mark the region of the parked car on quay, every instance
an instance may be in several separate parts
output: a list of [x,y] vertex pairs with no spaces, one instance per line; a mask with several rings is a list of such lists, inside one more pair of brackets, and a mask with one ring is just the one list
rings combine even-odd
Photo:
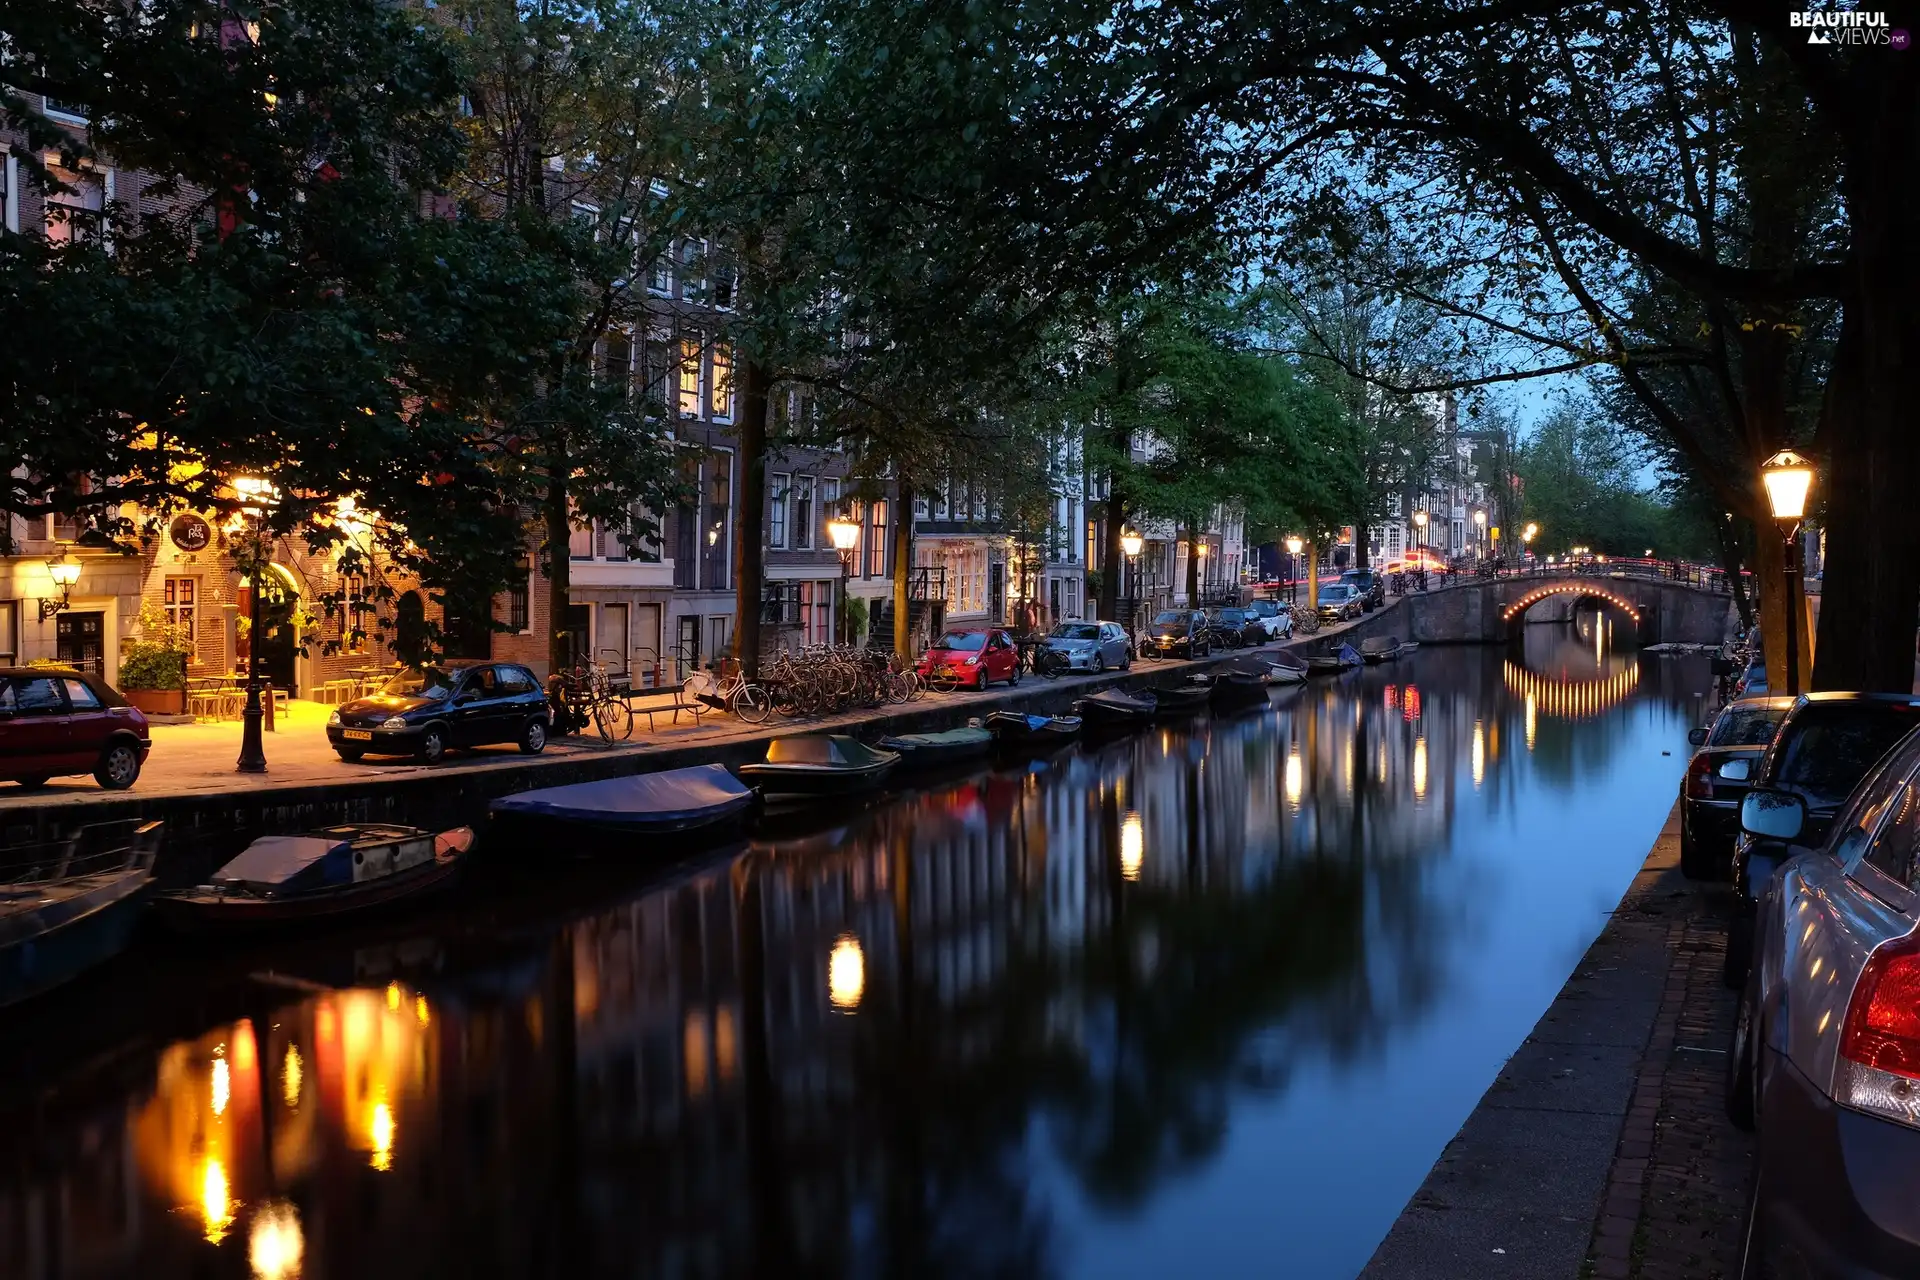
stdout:
[[1793,841],[1776,840],[1747,829],[1743,810],[1742,829],[1734,843],[1730,873],[1734,892],[1724,963],[1727,985],[1737,987],[1744,981],[1750,961],[1756,902],[1777,868],[1800,847],[1818,847],[1824,840],[1833,816],[1876,762],[1896,743],[1920,724],[1920,695],[1834,692],[1803,695],[1788,712],[1771,742],[1755,764],[1733,759],[1720,767],[1718,776],[1772,793],[1797,796],[1805,811],[1805,820]]
[[1351,584],[1338,583],[1325,586],[1321,589],[1317,611],[1320,621],[1324,623],[1336,623],[1361,616],[1364,610],[1358,589]]
[[1144,643],[1156,656],[1197,658],[1207,656],[1212,648],[1208,624],[1204,614],[1194,610],[1175,609],[1163,611],[1157,615],[1148,629]]
[[1249,645],[1257,646],[1265,643],[1268,638],[1265,626],[1247,610],[1237,607],[1217,607],[1207,612],[1207,624],[1211,641],[1223,648],[1239,648]]
[[1018,651],[1009,633],[1001,628],[949,630],[936,640],[917,665],[917,673],[931,684],[962,686],[984,691],[995,680],[1017,685],[1020,673]]
[[0,776],[31,789],[44,786],[52,777],[91,774],[101,787],[118,791],[133,786],[150,751],[149,725],[144,715],[101,678],[67,667],[2,667],[0,677]]
[[1259,620],[1270,640],[1291,637],[1294,620],[1289,602],[1261,599],[1249,603],[1248,612]]
[[1363,612],[1370,612],[1385,604],[1385,580],[1380,574],[1370,569],[1347,570],[1341,574],[1340,583],[1354,588],[1359,595]]
[[1749,776],[1793,703],[1789,697],[1747,699],[1726,704],[1710,724],[1690,731],[1689,740],[1698,749],[1690,760],[1681,785],[1682,816],[1681,863],[1683,874],[1690,879],[1720,878],[1726,874],[1739,824],[1739,806],[1749,788],[1749,781],[1720,776],[1721,767],[1733,760],[1744,759]]
[[1812,807],[1799,791],[1756,786],[1743,804],[1742,825],[1757,841],[1802,852],[1771,877],[1761,893],[1752,948],[1753,969],[1740,1003],[1727,1057],[1727,1110],[1736,1125],[1759,1128],[1744,1276],[1908,1277],[1920,1274],[1920,1107],[1920,805],[1920,733],[1915,733],[1874,764],[1818,840]]
[[1046,638],[1045,647],[1048,652],[1064,658],[1068,671],[1104,671],[1110,669],[1125,669],[1131,666],[1131,646],[1125,630],[1116,623],[1103,621],[1068,621],[1056,625]]
[[356,761],[367,755],[411,755],[433,764],[450,749],[507,743],[517,744],[524,753],[536,754],[544,750],[551,728],[551,707],[538,679],[526,666],[480,660],[451,660],[422,669],[401,671],[390,678],[379,693],[341,706],[330,715],[326,730],[330,744],[343,760]]

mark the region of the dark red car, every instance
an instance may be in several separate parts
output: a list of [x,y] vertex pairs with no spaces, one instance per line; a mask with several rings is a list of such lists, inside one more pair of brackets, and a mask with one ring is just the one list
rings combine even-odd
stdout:
[[43,786],[51,777],[91,773],[103,788],[124,790],[134,784],[150,749],[149,727],[145,717],[100,678],[65,668],[7,668],[0,668],[0,777],[31,787]]
[[1019,679],[1018,650],[1007,632],[999,629],[958,630],[948,630],[933,644],[917,666],[919,675],[937,687],[963,686],[984,690],[992,682],[1001,680],[1014,685]]

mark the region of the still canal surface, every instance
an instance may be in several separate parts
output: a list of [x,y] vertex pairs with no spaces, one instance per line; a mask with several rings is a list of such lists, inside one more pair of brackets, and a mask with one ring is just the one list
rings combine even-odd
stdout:
[[89,1016],[0,1028],[0,1271],[5,1277],[768,1276],[1353,1276],[1595,935],[1643,859],[1673,800],[1705,662],[1610,651],[1606,620],[1585,614],[1570,626],[1531,627],[1523,650],[1435,649],[1275,695],[1271,710],[1173,728],[947,782],[693,860],[669,877],[514,847],[431,916],[358,937],[227,958],[146,949],[67,999]]

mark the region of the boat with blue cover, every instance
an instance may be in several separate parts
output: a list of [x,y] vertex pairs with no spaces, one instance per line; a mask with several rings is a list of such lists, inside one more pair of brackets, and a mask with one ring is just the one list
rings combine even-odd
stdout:
[[1309,657],[1306,661],[1309,674],[1331,674],[1342,670],[1361,665],[1363,661],[1362,655],[1349,644],[1343,643],[1334,654]]
[[1047,748],[1068,743],[1078,737],[1082,727],[1081,718],[1074,716],[1054,716],[1032,715],[1008,711],[997,711],[988,715],[986,723],[997,744],[1003,748]]
[[260,837],[200,886],[157,894],[152,902],[155,916],[168,927],[187,933],[239,932],[356,917],[412,901],[448,886],[463,866],[474,844],[474,832],[465,826],[440,832],[392,824],[340,824],[302,834]]
[[22,857],[10,850],[0,871],[0,1007],[12,1005],[51,990],[120,953],[129,942],[151,882],[163,824],[156,821],[138,826],[126,840],[92,852],[83,851],[80,838],[45,850],[45,857]]
[[972,725],[942,732],[894,735],[883,738],[876,744],[880,749],[901,756],[901,769],[933,767],[984,756],[992,746],[993,734],[981,725]]
[[812,734],[776,739],[768,745],[766,758],[762,762],[739,766],[740,777],[770,796],[826,797],[856,794],[874,788],[901,762],[899,753],[872,748],[847,735]]
[[708,764],[520,792],[493,800],[489,808],[494,817],[555,822],[642,833],[677,834],[719,827],[743,816],[755,801],[754,792],[720,764]]

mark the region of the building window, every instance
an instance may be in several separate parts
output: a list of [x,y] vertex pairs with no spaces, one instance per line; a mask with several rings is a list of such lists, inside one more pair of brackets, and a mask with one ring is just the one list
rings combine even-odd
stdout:
[[678,378],[680,416],[684,418],[696,418],[700,416],[702,399],[701,354],[700,343],[696,338],[681,338]]
[[787,512],[792,479],[789,474],[775,473],[770,476],[769,490],[770,496],[769,506],[768,533],[769,546],[776,549],[786,549],[788,540]]
[[364,653],[367,648],[367,636],[371,629],[372,615],[367,580],[364,574],[351,573],[343,576],[342,648],[344,652],[351,654]]
[[685,300],[698,301],[702,290],[701,265],[704,254],[704,247],[701,241],[690,239],[682,242],[680,253],[678,279],[680,297]]
[[643,350],[643,395],[646,401],[646,412],[650,414],[665,415],[669,404],[673,366],[673,351],[671,338],[662,332],[648,335]]
[[189,577],[167,577],[163,587],[163,604],[167,622],[177,635],[183,635],[191,647],[197,635],[197,579]]
[[724,591],[730,584],[730,526],[731,452],[715,451],[708,457],[705,490],[704,526],[701,534],[704,545],[703,589]]
[[600,375],[604,383],[621,389],[623,400],[630,393],[632,377],[633,345],[630,335],[619,331],[609,331],[603,339]]
[[796,550],[811,550],[813,546],[814,498],[815,481],[812,476],[793,476],[791,492],[791,547]]
[[104,233],[104,222],[108,193],[106,175],[100,172],[70,170],[57,165],[48,165],[48,174],[69,189],[60,192],[49,191],[45,200],[46,234],[50,243],[61,244],[99,241]]
[[725,343],[714,346],[711,359],[712,365],[710,407],[711,416],[716,419],[727,420],[731,418],[732,372],[731,349]]
[[20,229],[19,214],[18,161],[17,156],[8,153],[0,155],[0,227],[7,231],[17,233]]
[[669,295],[672,291],[672,271],[670,256],[664,251],[654,257],[648,267],[646,276],[647,288],[652,294]]
[[713,306],[720,309],[729,309],[734,305],[735,299],[737,276],[736,268],[730,263],[723,262],[712,266],[709,279],[710,299]]
[[531,632],[531,594],[532,588],[530,559],[523,559],[517,567],[515,579],[507,591],[506,621],[509,631],[518,634],[527,634]]
[[886,555],[886,538],[888,501],[876,499],[869,504],[867,577],[885,577],[887,572]]

